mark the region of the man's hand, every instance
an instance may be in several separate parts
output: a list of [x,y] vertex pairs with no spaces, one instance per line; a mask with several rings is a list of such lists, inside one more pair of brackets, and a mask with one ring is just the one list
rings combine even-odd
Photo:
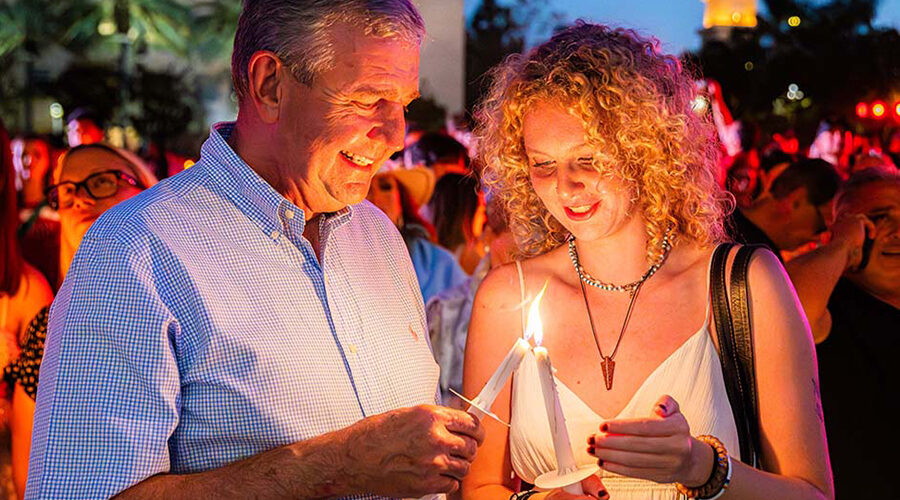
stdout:
[[346,429],[345,458],[344,465],[347,479],[354,490],[394,497],[419,497],[427,494],[452,492],[458,489],[462,479],[468,472],[478,446],[483,442],[485,432],[477,418],[465,412],[438,406],[422,405],[409,408],[403,408],[367,418]]
[[830,229],[832,234],[831,243],[844,251],[847,259],[846,263],[845,270],[854,270],[859,266],[862,260],[862,248],[867,234],[873,234],[875,229],[874,225],[864,214],[855,214],[842,217],[835,221]]

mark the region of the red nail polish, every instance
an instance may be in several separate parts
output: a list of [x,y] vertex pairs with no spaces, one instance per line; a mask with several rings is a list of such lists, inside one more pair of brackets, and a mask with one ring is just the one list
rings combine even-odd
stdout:
[[588,453],[591,455],[593,455],[595,451],[595,449],[593,446],[588,448]]
[[605,423],[600,426],[601,433],[602,432],[608,432],[608,425]]
[[601,467],[604,465],[604,461],[602,459],[598,459],[597,464],[600,468]]
[[600,500],[604,499],[609,498],[609,495],[607,491],[603,490],[600,490],[597,495]]
[[667,413],[667,409],[666,405],[665,405],[661,403],[661,404],[658,405],[664,414]]
[[592,446],[595,444],[595,438],[594,436],[590,436],[588,439],[588,444]]

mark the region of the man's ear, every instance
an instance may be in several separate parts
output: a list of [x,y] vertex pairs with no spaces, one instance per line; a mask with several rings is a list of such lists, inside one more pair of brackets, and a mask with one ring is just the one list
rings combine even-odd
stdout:
[[280,82],[286,73],[280,58],[271,51],[257,51],[252,55],[248,65],[248,87],[249,99],[263,122],[269,124],[277,122],[279,115],[279,103],[282,97]]

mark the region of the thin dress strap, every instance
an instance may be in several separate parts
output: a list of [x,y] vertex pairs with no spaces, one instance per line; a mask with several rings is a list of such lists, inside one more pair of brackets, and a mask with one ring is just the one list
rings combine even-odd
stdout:
[[521,318],[522,332],[524,336],[526,322],[525,307],[526,297],[524,276],[522,267],[520,261],[516,260],[515,263],[517,270],[519,279],[521,300],[520,303]]

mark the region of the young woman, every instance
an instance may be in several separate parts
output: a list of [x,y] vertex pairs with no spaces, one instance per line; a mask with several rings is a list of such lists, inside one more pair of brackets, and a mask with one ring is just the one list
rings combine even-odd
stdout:
[[[716,153],[711,125],[691,111],[694,84],[675,58],[659,54],[656,43],[629,32],[579,22],[523,56],[511,58],[494,72],[494,88],[480,110],[480,148],[487,178],[504,202],[524,260],[492,271],[478,291],[468,338],[464,387],[466,395],[476,395],[523,329],[522,303],[548,284],[541,306],[545,346],[551,356],[572,445],[578,464],[599,463],[601,472],[583,482],[585,496],[572,495],[560,489],[516,495],[533,499],[612,498],[616,500],[680,498],[675,482],[705,498],[726,489],[718,474],[732,453],[731,480],[721,499],[818,499],[833,498],[812,338],[795,293],[775,255],[759,250],[750,262],[749,280],[764,471],[740,463],[736,427],[723,380],[709,304],[710,259],[716,245],[724,239],[722,220],[729,201],[715,182]],[[486,418],[487,437],[462,487],[465,499],[507,499],[515,490],[514,475],[531,484],[539,474],[557,467],[534,357],[529,354],[492,408],[511,428]]]

